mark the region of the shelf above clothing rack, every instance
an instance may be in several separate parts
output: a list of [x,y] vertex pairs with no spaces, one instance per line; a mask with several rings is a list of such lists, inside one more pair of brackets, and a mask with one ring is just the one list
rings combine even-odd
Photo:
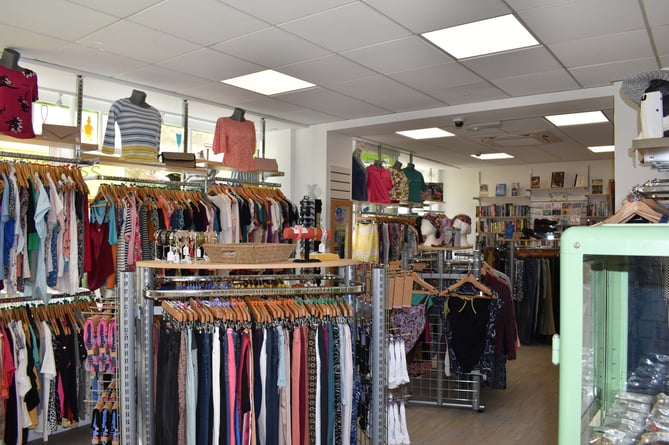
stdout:
[[51,162],[55,162],[79,165],[93,165],[97,164],[99,160],[95,157],[91,157],[84,159],[67,158],[47,155],[41,155],[26,153],[14,152],[0,151],[0,158],[7,158]]
[[234,297],[257,296],[293,296],[316,295],[336,295],[359,294],[364,290],[362,285],[355,286],[300,287],[280,288],[267,288],[261,289],[249,288],[216,289],[204,290],[200,289],[194,290],[187,289],[169,290],[146,290],[145,293],[146,298],[157,300],[161,299],[204,298],[222,296]]

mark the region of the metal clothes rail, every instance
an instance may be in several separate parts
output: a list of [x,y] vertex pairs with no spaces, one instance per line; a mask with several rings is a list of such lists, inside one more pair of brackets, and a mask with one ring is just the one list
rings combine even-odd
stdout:
[[94,165],[98,163],[98,159],[87,159],[87,160],[72,158],[56,157],[58,156],[39,155],[26,153],[14,152],[0,151],[0,157],[17,159],[42,161],[49,162],[55,162],[79,165]]
[[[119,345],[121,377],[121,445],[155,445],[153,426],[154,403],[153,354],[153,326],[154,298],[178,298],[186,291],[182,290],[163,291],[152,289],[157,281],[165,281],[172,277],[154,277],[154,270],[166,268],[165,264],[144,261],[135,272],[122,272],[120,283],[120,306]],[[385,386],[386,367],[385,354],[385,335],[382,331],[385,324],[385,302],[387,275],[386,268],[373,268],[371,281],[373,336],[369,351],[375,359],[372,368],[373,395],[370,401],[370,445],[382,445],[386,443]],[[229,296],[248,295],[252,292],[267,296],[269,291],[277,291],[284,295],[322,295],[325,291],[350,296],[361,293],[364,288],[355,282],[357,263],[345,260],[338,263],[330,262],[328,266],[338,268],[338,276],[344,285],[340,287],[331,286],[319,287],[264,289],[217,289],[211,291],[217,296]],[[322,279],[324,275],[311,274],[275,275],[267,279]],[[213,275],[209,277],[174,277],[176,283],[182,283],[190,278],[198,282],[208,279],[217,280],[231,278],[238,280],[239,276],[221,276]],[[303,263],[285,264],[286,268],[301,269],[305,267]],[[196,290],[190,297],[206,297],[202,290]],[[189,265],[170,265],[169,269],[182,268],[189,269]],[[268,276],[247,275],[253,281]],[[211,263],[210,270],[217,270],[217,265]],[[315,263],[307,268],[323,267]]]

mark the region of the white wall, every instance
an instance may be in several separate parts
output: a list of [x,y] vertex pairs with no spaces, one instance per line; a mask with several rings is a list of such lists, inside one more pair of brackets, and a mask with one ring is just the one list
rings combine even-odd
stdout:
[[444,189],[447,215],[453,216],[459,213],[465,213],[474,218],[477,201],[472,198],[479,195],[479,177],[482,184],[489,184],[489,196],[494,196],[496,184],[503,183],[507,185],[507,194],[510,194],[511,182],[520,182],[521,196],[525,195],[525,190],[530,188],[530,176],[541,176],[541,187],[550,187],[551,173],[555,171],[561,171],[565,173],[565,188],[573,185],[575,174],[591,174],[587,179],[598,178],[603,179],[605,186],[613,176],[614,172],[612,159],[586,163],[572,162],[541,164],[530,164],[523,166],[493,167],[474,169],[460,169],[444,168],[444,175],[446,179]]
[[278,164],[279,171],[285,172],[283,177],[268,177],[267,181],[281,184],[282,191],[287,197],[292,198],[293,185],[291,179],[293,176],[292,172],[293,164],[293,135],[291,130],[274,130],[266,133],[265,140],[265,157],[276,159]]

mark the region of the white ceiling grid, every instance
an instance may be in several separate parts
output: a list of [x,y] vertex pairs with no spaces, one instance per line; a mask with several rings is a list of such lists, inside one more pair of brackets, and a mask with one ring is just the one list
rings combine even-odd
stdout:
[[[18,49],[25,64],[35,63],[39,74],[51,65],[152,90],[169,93],[225,108],[240,106],[254,114],[301,126],[432,109],[467,109],[467,104],[606,87],[637,72],[669,66],[669,3],[665,0],[539,0],[286,0],[116,0],[23,0],[21,7],[5,8],[0,18],[0,46]],[[541,161],[606,159],[610,154],[591,154],[584,145],[611,145],[614,133],[611,123],[579,128],[556,128],[540,117],[565,108],[559,101],[534,107],[505,107],[462,114],[467,123],[501,121],[501,126],[487,130],[485,134],[506,134],[545,130],[556,134],[563,141],[549,146],[511,147],[512,160],[494,161],[498,165]],[[342,128],[342,133],[404,148],[433,159],[461,166],[485,165],[468,155],[488,150],[477,132],[453,128],[451,115],[446,110],[443,115],[423,121],[414,119],[375,126]],[[513,13],[541,44],[534,47],[457,61],[419,36],[423,32]],[[270,68],[319,85],[310,89],[269,97],[221,84],[220,80]],[[413,142],[393,131],[436,125],[456,133],[455,137]],[[603,110],[612,118],[611,98],[570,102],[573,111]],[[117,88],[92,92],[94,97],[116,100]]]

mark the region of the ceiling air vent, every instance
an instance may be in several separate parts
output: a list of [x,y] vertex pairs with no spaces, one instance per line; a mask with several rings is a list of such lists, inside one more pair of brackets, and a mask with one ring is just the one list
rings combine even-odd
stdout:
[[519,134],[508,134],[483,138],[480,139],[480,142],[495,147],[502,148],[525,147],[550,144],[552,143],[561,142],[561,139],[551,132],[545,131],[535,132]]

